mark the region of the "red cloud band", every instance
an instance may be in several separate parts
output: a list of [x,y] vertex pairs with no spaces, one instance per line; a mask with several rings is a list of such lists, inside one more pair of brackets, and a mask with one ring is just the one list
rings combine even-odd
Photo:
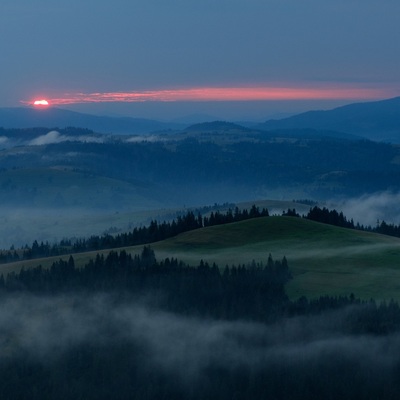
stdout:
[[[62,105],[84,103],[125,102],[135,102],[158,101],[164,102],[185,101],[245,101],[280,100],[308,100],[359,99],[374,99],[388,97],[392,94],[387,90],[383,89],[357,88],[343,88],[331,86],[333,87],[315,88],[264,87],[215,87],[193,88],[170,90],[157,90],[122,92],[86,93],[65,94],[63,97],[55,98],[47,98],[50,105]],[[21,103],[29,105],[33,104],[33,101],[21,101]]]

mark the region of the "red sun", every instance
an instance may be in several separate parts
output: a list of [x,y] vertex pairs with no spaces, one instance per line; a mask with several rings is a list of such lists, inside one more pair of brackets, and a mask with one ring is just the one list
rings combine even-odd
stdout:
[[47,100],[43,99],[39,100],[34,101],[33,105],[34,104],[36,106],[48,106],[49,104]]

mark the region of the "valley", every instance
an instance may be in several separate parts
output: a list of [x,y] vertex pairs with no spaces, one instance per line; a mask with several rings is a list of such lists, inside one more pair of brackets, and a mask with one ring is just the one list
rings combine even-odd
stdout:
[[[56,128],[1,127],[0,176],[0,248],[30,246],[33,241],[54,243],[64,239],[78,240],[92,235],[117,234],[148,224],[153,220],[170,221],[188,210],[209,214],[211,209],[225,212],[230,208],[266,207],[272,215],[280,215],[284,210],[294,209],[302,215],[308,212],[312,204],[327,204],[331,207],[345,207],[348,202],[355,211],[357,202],[368,204],[369,195],[381,209],[381,214],[370,208],[370,215],[358,213],[355,221],[365,225],[375,223],[371,214],[396,224],[400,213],[394,205],[400,174],[400,149],[398,145],[367,140],[354,129],[338,129],[322,121],[331,113],[315,113],[320,125],[311,123],[314,113],[287,120],[309,122],[292,126],[284,121],[246,127],[231,122],[217,121],[159,131],[119,135],[94,132],[90,124],[80,128],[62,127],[63,119],[74,114],[49,109],[36,111],[16,110],[28,120],[57,124]],[[292,299],[304,296],[312,298],[322,295],[347,295],[352,292],[364,299],[399,299],[397,282],[399,261],[398,239],[372,233],[325,225],[299,218],[274,216],[264,219],[204,228],[151,244],[159,258],[175,257],[194,266],[200,259],[223,266],[228,264],[266,261],[269,254],[279,258],[286,256],[295,279],[288,284],[287,291]],[[354,105],[331,111],[344,116],[360,109],[354,120],[369,112],[390,116],[397,99],[388,101]],[[1,266],[3,273],[34,266],[37,262],[48,268],[56,259],[22,261]],[[84,265],[96,253],[74,254],[78,265]],[[391,210],[378,204],[384,197],[392,196]],[[125,249],[133,255],[141,250],[139,246]]]

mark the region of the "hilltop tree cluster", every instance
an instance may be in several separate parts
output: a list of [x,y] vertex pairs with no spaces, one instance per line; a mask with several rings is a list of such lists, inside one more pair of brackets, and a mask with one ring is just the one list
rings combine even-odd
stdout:
[[335,210],[330,210],[325,207],[321,208],[314,206],[308,213],[305,217],[307,219],[323,223],[346,228],[354,229],[355,227],[353,219],[349,221],[343,214],[343,212],[339,212]]

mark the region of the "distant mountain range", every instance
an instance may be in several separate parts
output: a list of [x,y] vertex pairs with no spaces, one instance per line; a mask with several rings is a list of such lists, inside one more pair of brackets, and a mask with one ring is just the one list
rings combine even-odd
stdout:
[[98,116],[55,108],[31,108],[27,107],[13,108],[0,108],[0,126],[7,129],[20,128],[45,127],[49,129],[73,127],[88,129],[98,133],[138,135],[164,131],[209,132],[207,133],[226,132],[246,133],[260,131],[267,131],[275,136],[291,136],[300,137],[305,134],[309,136],[324,136],[342,138],[365,138],[377,141],[400,143],[400,97],[385,100],[361,103],[355,103],[325,111],[310,111],[279,120],[269,120],[264,123],[244,126],[223,121],[203,122],[189,126],[175,122],[162,122],[155,120],[139,118]]
[[361,136],[373,140],[400,143],[400,97],[379,101],[360,103],[355,103],[325,111],[311,111],[303,113],[287,118],[279,120],[269,120],[262,124],[257,125],[255,128],[264,130],[301,129],[309,129],[337,131]]
[[38,127],[57,128],[76,127],[89,129],[99,133],[128,134],[142,134],[157,131],[182,129],[186,126],[178,123],[166,123],[154,120],[139,118],[98,116],[61,109],[55,108],[35,108],[21,107],[19,108],[0,108],[0,127],[9,128],[27,128]]

